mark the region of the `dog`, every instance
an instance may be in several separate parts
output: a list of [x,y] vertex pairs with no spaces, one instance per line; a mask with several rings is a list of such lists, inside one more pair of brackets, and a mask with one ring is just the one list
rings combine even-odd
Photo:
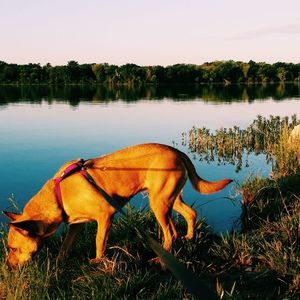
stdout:
[[[102,157],[88,160],[80,165],[94,182],[89,180],[77,170],[73,170],[72,174],[61,180],[67,169],[79,164],[77,159],[65,163],[52,179],[48,180],[39,192],[26,204],[22,213],[3,212],[10,220],[8,238],[9,253],[6,261],[9,268],[16,268],[27,263],[40,248],[44,239],[52,235],[63,221],[69,224],[69,229],[58,256],[65,257],[84,223],[91,221],[97,221],[96,248],[96,257],[89,261],[96,264],[101,261],[105,250],[109,232],[114,214],[129,201],[131,197],[142,191],[147,191],[150,206],[163,232],[163,248],[169,252],[178,235],[176,229],[171,218],[172,209],[182,215],[187,223],[186,239],[192,239],[197,213],[182,200],[182,189],[188,177],[196,191],[205,194],[217,192],[229,184],[233,180],[225,179],[214,182],[207,181],[199,177],[192,162],[186,154],[170,146],[151,143],[132,146]],[[56,190],[59,184],[59,191]]]

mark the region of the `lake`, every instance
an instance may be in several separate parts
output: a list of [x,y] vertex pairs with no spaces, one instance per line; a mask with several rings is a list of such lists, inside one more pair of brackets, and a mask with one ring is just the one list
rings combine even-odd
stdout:
[[[28,87],[4,86],[0,87],[0,155],[1,159],[0,182],[0,209],[10,209],[11,204],[8,199],[13,197],[20,208],[39,190],[47,179],[51,178],[63,163],[71,159],[97,157],[134,144],[149,142],[157,142],[175,146],[188,154],[188,149],[181,144],[182,133],[190,130],[193,126],[214,129],[236,125],[243,128],[249,125],[258,114],[266,117],[270,115],[290,116],[295,113],[300,116],[300,85],[289,85],[249,86],[227,86],[219,85],[139,87],[118,87],[70,86],[64,87],[36,86]],[[240,199],[236,194],[236,184],[232,184],[219,193],[207,196],[196,193],[188,182],[184,190],[183,196],[186,202],[195,206],[199,216],[203,216],[215,232],[230,230],[235,226],[241,210]],[[217,180],[225,177],[235,179],[238,184],[251,174],[259,174],[264,177],[269,175],[272,166],[267,164],[263,155],[250,155],[248,168],[243,167],[240,172],[235,173],[235,167],[229,164],[219,165],[215,162],[208,163],[203,161],[193,160],[199,175],[208,180]],[[131,203],[138,209],[148,205],[144,195],[137,195]],[[5,222],[4,217],[0,216],[0,222]]]

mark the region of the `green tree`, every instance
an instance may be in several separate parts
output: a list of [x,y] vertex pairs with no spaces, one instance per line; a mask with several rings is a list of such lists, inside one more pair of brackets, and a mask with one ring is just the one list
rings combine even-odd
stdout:
[[68,83],[77,83],[79,80],[80,70],[79,65],[77,61],[72,60],[68,62],[66,69],[66,78]]
[[215,70],[217,82],[221,82],[235,83],[238,82],[243,81],[244,75],[239,63],[238,63],[231,60],[229,61],[221,62],[216,68]]
[[259,64],[258,64],[255,62],[251,60],[248,63],[249,67],[247,75],[247,81],[250,83],[257,82],[259,80],[258,76]]

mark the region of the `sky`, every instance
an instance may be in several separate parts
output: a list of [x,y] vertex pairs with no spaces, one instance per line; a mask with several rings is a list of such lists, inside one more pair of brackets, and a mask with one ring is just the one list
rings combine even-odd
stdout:
[[120,65],[133,62],[138,65],[161,65],[165,66],[180,63],[200,64],[217,60],[255,61],[273,63],[278,61],[300,63],[300,0],[253,0],[249,1],[235,0],[104,0],[0,0],[0,60],[10,63],[26,64],[31,63],[62,65],[73,59],[81,63],[105,63]]

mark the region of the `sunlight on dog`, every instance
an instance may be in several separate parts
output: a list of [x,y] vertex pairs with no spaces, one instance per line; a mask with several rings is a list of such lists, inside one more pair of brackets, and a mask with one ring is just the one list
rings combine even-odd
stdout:
[[16,268],[30,261],[32,257],[41,247],[44,239],[52,235],[63,221],[69,224],[69,230],[60,251],[60,257],[65,257],[80,231],[84,223],[91,221],[97,221],[96,248],[96,257],[89,261],[95,263],[100,262],[104,253],[111,224],[114,214],[121,209],[133,196],[142,191],[147,191],[150,207],[162,229],[164,239],[163,246],[165,250],[170,251],[173,242],[177,237],[177,232],[171,217],[172,210],[181,214],[187,223],[187,233],[185,238],[190,240],[193,236],[196,217],[196,211],[184,203],[182,196],[182,189],[188,177],[196,191],[205,194],[213,193],[222,189],[230,183],[230,178],[214,182],[208,182],[197,175],[195,168],[187,155],[180,151],[170,146],[158,144],[142,144],[127,148],[105,156],[85,161],[70,161],[63,165],[53,178],[47,181],[42,188],[25,206],[22,214],[3,212],[11,220],[8,238],[9,253],[7,259],[7,265],[11,268]]

